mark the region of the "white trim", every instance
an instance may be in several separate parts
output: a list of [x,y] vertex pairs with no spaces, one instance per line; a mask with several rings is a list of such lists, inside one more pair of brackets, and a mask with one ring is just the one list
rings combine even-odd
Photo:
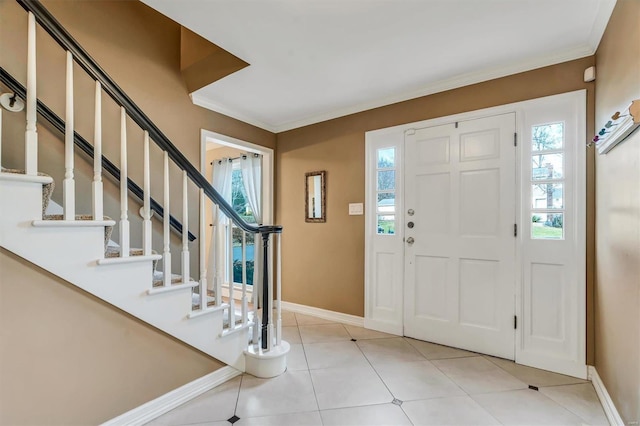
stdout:
[[200,284],[195,281],[191,281],[188,283],[173,284],[169,286],[154,287],[147,290],[147,295],[153,295],[183,290],[187,289],[191,290],[192,288],[196,287]]
[[[194,94],[191,95],[193,103],[200,106],[240,120],[274,133],[278,133],[322,122],[360,112],[442,92],[520,73],[594,55],[597,47],[594,42],[600,42],[597,36],[602,34],[610,16],[610,14],[595,21],[589,43],[577,47],[568,51],[543,56],[526,61],[521,61],[484,70],[464,74],[430,84],[418,89],[405,92],[401,94],[389,96],[343,108],[309,116],[298,120],[276,123],[267,123],[240,112],[221,106],[202,96]],[[606,10],[612,9],[616,2],[607,5]]]
[[221,311],[229,307],[229,305],[225,303],[222,304],[218,306],[216,306],[208,307],[204,309],[200,309],[195,311],[190,312],[187,316],[187,318],[191,319],[206,315],[220,311]]
[[219,337],[225,337],[236,333],[246,329],[250,329],[254,324],[254,323],[250,321],[245,324],[237,325],[233,328],[228,328],[223,330],[219,335]]
[[61,227],[59,228],[70,227],[98,227],[115,226],[115,221],[111,220],[83,220],[79,219],[73,220],[35,220],[31,222],[34,227],[45,227],[54,228]]
[[102,259],[98,259],[96,263],[99,265],[105,265],[126,264],[140,262],[149,261],[153,261],[162,259],[162,255],[150,255],[148,256],[138,256],[118,257],[106,258]]
[[252,117],[216,103],[193,91],[190,95],[193,104],[219,113],[265,130],[276,133],[278,129],[270,124],[263,122]]
[[26,182],[42,184],[48,184],[53,182],[53,178],[49,176],[29,175],[17,173],[5,172],[0,172],[0,180],[12,181],[21,182]]
[[313,316],[327,320],[334,321],[346,324],[360,327],[364,327],[364,318],[362,317],[352,315],[328,310],[310,306],[293,303],[291,302],[281,301],[281,308],[288,311]]
[[611,426],[624,426],[625,424],[617,410],[605,386],[597,372],[596,368],[593,366],[588,366],[588,375],[602,406],[608,421]]
[[155,419],[175,408],[220,385],[243,373],[231,367],[225,366],[209,374],[195,380],[146,403],[106,422],[103,425],[113,426],[118,425],[142,425]]

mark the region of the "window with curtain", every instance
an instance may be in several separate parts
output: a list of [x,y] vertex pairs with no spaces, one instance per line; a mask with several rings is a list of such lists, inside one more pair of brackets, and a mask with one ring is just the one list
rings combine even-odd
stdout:
[[[248,223],[257,223],[256,219],[248,199],[247,190],[245,185],[241,168],[241,162],[246,160],[240,159],[233,162],[232,177],[232,196],[231,204],[234,210]],[[233,240],[233,280],[234,284],[242,284],[242,263],[243,231],[234,225],[232,230]],[[244,245],[246,252],[246,258],[245,265],[248,285],[253,285],[254,280],[255,258],[255,234],[246,234]]]

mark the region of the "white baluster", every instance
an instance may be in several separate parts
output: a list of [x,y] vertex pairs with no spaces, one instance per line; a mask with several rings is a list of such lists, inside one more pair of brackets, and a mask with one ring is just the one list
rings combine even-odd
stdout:
[[102,170],[102,130],[101,85],[100,81],[96,81],[95,96],[94,138],[94,175],[92,185],[92,198],[93,216],[94,220],[104,220],[103,205],[103,193]]
[[73,80],[73,58],[71,52],[67,51],[66,54],[66,109],[65,118],[66,122],[65,127],[65,177],[63,181],[63,196],[64,220],[75,220],[75,192],[74,169],[74,115]]
[[163,204],[164,202],[163,235],[164,241],[163,264],[163,276],[164,286],[168,288],[171,284],[171,262],[170,239],[170,198],[169,175],[169,161],[168,152],[164,151],[164,197]]
[[190,282],[190,257],[188,244],[189,242],[188,235],[189,237],[188,222],[188,179],[187,172],[183,170],[183,209],[182,213],[183,218],[182,229],[182,254],[181,258],[182,264],[182,282],[185,284]]
[[123,106],[121,109],[121,125],[120,168],[120,191],[121,213],[121,219],[119,223],[120,235],[120,243],[121,257],[128,257],[130,252],[129,222],[128,219],[128,187],[127,182],[128,178],[127,169],[127,144],[126,121],[126,112]]
[[149,133],[145,129],[144,134],[143,159],[144,164],[143,165],[143,253],[146,257],[152,254],[152,228],[150,202],[150,160]]
[[36,68],[36,22],[35,15],[29,11],[28,24],[28,36],[27,45],[28,49],[27,56],[27,78],[26,111],[25,153],[25,173],[28,175],[37,175],[38,171],[38,150],[37,117]]
[[277,291],[276,314],[277,319],[276,326],[276,345],[280,346],[282,338],[282,325],[281,302],[282,283],[281,258],[281,242],[282,234],[275,234],[277,243],[277,258],[276,263],[277,285]]
[[205,234],[205,199],[204,190],[200,188],[200,202],[199,235],[199,252],[200,274],[199,288],[200,290],[200,309],[203,310],[207,308],[207,274],[206,257]]
[[[221,230],[219,226],[219,220],[213,224],[213,233],[212,246],[211,250],[213,254],[213,270],[209,272],[213,274],[216,306],[220,306],[222,303],[222,272],[223,268],[218,264],[219,258],[218,251],[222,251],[224,247],[219,247],[218,234]],[[221,214],[217,205],[214,203],[213,208],[215,212],[215,217],[219,219]]]
[[229,328],[231,329],[235,328],[235,309],[234,296],[233,269],[233,231],[232,233],[233,224],[229,218],[227,226],[227,239],[228,243],[227,250],[228,277],[229,295],[229,307],[228,311],[229,317]]
[[246,232],[242,231],[242,288],[241,312],[242,318],[242,324],[245,325],[248,323],[248,311],[247,288],[247,281],[246,258]]

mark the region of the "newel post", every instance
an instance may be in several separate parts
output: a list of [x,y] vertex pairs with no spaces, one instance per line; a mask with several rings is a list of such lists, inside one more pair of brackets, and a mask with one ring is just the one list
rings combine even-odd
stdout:
[[263,350],[270,347],[269,340],[270,336],[268,336],[269,316],[271,308],[269,301],[270,301],[269,286],[268,259],[269,238],[270,234],[268,233],[262,233],[263,247],[263,273],[262,294],[263,298],[262,309],[261,338],[261,346]]

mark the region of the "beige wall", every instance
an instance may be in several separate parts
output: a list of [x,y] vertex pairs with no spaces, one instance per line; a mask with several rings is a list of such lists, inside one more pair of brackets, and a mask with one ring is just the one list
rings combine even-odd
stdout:
[[92,296],[3,249],[0,249],[0,381],[0,425],[76,425],[99,424],[219,368],[222,364]]
[[[283,300],[360,316],[364,315],[364,216],[348,216],[348,203],[364,202],[365,160],[364,136],[366,131],[561,93],[582,89],[587,89],[587,135],[593,132],[594,84],[583,82],[583,71],[594,63],[593,56],[424,97],[340,118],[278,134],[276,161],[277,215],[276,222],[284,226],[283,241]],[[327,170],[327,223],[304,223],[304,173],[316,170]],[[588,161],[588,246],[593,247],[593,157],[591,152]],[[592,270],[588,269],[588,303],[589,321],[592,322]],[[589,327],[589,359],[592,359],[592,335],[593,327]],[[589,249],[587,256],[591,266],[593,254]]]
[[[640,132],[636,131],[633,136],[607,154],[597,156],[596,165],[597,196],[596,249],[597,263],[595,309],[595,366],[623,419],[628,424],[640,421]],[[614,112],[626,108],[631,101],[640,98],[640,2],[636,0],[618,0],[617,4],[596,54],[597,63],[596,124],[601,126],[608,121]]]
[[186,28],[181,27],[181,45],[180,66],[185,83],[189,92],[193,92],[249,65],[249,64]]

